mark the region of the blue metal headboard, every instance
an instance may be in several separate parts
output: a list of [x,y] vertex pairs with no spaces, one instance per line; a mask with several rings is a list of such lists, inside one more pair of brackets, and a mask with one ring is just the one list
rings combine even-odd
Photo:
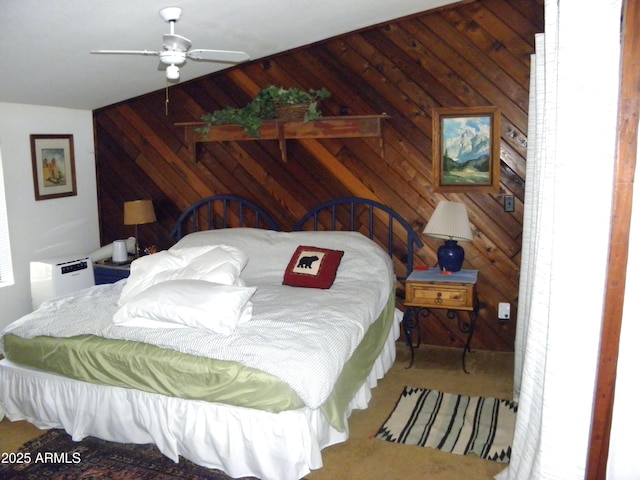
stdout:
[[[201,230],[210,230],[219,228],[242,227],[248,227],[261,228],[279,231],[280,227],[277,223],[263,208],[252,202],[234,195],[215,195],[203,199],[193,204],[179,216],[171,236],[177,240],[189,233]],[[236,222],[231,222],[234,217]]]
[[[394,235],[394,221],[406,231],[407,239],[407,257],[406,262],[408,275],[413,269],[413,257],[414,247],[422,248],[423,244],[419,237],[405,219],[396,212],[384,204],[369,199],[354,197],[347,197],[326,202],[318,205],[304,215],[293,228],[294,231],[303,230],[306,224],[312,220],[312,230],[318,230],[319,222],[319,214],[324,211],[328,212],[330,216],[330,226],[324,228],[330,230],[336,230],[338,220],[336,219],[340,207],[345,207],[348,211],[348,226],[343,222],[343,227],[352,231],[358,230],[356,220],[356,210],[359,205],[367,209],[368,225],[368,237],[374,240],[374,219],[386,219],[387,233],[387,252],[393,259]],[[407,277],[399,277],[400,281]]]

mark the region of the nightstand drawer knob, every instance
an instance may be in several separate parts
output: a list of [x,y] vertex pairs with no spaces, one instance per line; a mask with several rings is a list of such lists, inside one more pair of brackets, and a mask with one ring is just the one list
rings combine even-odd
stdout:
[[436,304],[441,304],[443,303],[442,294],[441,292],[438,292],[436,298],[435,297],[434,301]]

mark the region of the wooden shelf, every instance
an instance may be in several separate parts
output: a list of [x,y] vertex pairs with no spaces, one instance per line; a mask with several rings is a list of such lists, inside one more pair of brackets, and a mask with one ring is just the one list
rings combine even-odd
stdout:
[[207,124],[203,122],[176,123],[176,126],[184,128],[185,140],[193,160],[197,162],[197,144],[209,142],[278,140],[283,161],[287,162],[286,139],[354,138],[375,137],[380,137],[381,157],[384,153],[384,147],[382,139],[382,120],[387,119],[388,115],[364,115],[360,116],[349,116],[327,117],[311,122],[305,122],[265,121],[259,131],[261,137],[257,138],[249,135],[239,125],[213,125],[207,135],[196,133],[196,129],[201,128]]

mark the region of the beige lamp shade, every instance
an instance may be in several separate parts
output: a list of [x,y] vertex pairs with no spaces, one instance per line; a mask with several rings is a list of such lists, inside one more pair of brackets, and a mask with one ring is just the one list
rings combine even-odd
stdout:
[[152,201],[150,200],[137,200],[133,201],[129,201],[124,203],[124,225],[138,225],[155,222],[156,221],[156,217]]
[[426,235],[447,240],[462,241],[472,241],[473,237],[466,208],[464,204],[447,201],[440,201],[423,232]]

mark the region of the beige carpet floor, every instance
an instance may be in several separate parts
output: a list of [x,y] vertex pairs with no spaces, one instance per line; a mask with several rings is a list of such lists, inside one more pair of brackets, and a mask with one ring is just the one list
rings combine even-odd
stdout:
[[409,480],[488,480],[505,468],[504,464],[483,460],[476,456],[461,456],[423,447],[402,445],[371,438],[392,411],[403,389],[407,385],[472,396],[482,396],[512,399],[513,373],[513,353],[477,352],[467,355],[467,367],[469,374],[464,373],[461,366],[461,349],[422,346],[416,352],[416,358],[412,369],[406,369],[410,356],[404,344],[398,343],[398,355],[393,367],[373,391],[373,396],[368,409],[364,411],[354,411],[350,420],[350,437],[347,442],[327,448],[323,452],[324,468],[307,475],[309,480],[345,479],[356,480],[400,479]]
[[[405,385],[434,389],[451,393],[512,399],[513,354],[479,351],[467,355],[467,368],[471,374],[465,374],[461,367],[461,350],[440,347],[422,346],[416,352],[416,359],[412,369],[406,369],[410,357],[406,346],[399,342],[397,359],[393,367],[374,390],[369,408],[364,411],[354,411],[350,420],[350,437],[347,442],[327,448],[323,452],[324,467],[307,475],[308,480],[364,479],[371,480],[415,479],[444,480],[489,480],[506,466],[474,456],[461,456],[421,447],[396,444],[373,438],[392,410]],[[5,419],[0,423],[0,454],[15,451],[25,442],[42,434],[40,430],[25,422],[11,422]]]

